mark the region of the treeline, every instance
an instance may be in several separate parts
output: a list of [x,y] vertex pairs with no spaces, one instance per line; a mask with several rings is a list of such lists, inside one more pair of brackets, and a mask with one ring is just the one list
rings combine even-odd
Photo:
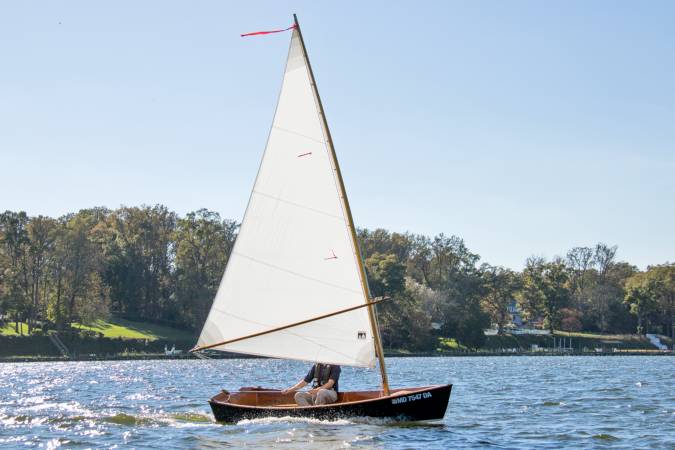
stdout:
[[469,347],[477,348],[484,343],[483,329],[495,325],[501,334],[512,319],[511,307],[515,307],[524,320],[550,330],[587,331],[610,333],[660,333],[672,337],[675,312],[675,264],[655,265],[641,273],[634,265],[616,260],[617,247],[600,243],[593,247],[577,247],[568,251],[565,257],[556,257],[551,262],[539,257],[529,257],[522,272],[484,263],[479,265],[480,257],[468,249],[461,238],[441,235],[431,238],[421,235],[393,233],[379,229],[374,231],[360,230],[359,237],[365,256],[371,290],[374,295],[388,295],[398,300],[380,307],[383,339],[388,346],[426,348],[435,345],[437,336],[454,337]]
[[182,219],[162,205],[151,207],[125,207],[112,211],[105,208],[88,209],[56,219],[42,216],[28,217],[25,213],[6,211],[0,215],[0,315],[5,321],[26,322],[30,331],[38,325],[42,328],[67,329],[74,322],[85,323],[114,314],[133,320],[148,321],[197,330],[205,320],[236,236],[237,225],[234,221],[224,220],[216,213],[204,210],[189,213]]
[[[379,229],[358,231],[372,296],[389,296],[393,299],[379,306],[378,315],[384,343],[387,348],[432,349],[438,345],[438,336],[452,337],[469,347],[480,347],[485,339],[483,330],[495,324],[501,333],[513,318],[508,308],[516,304],[524,319],[550,329],[578,330],[619,333],[650,332],[672,335],[675,310],[675,263],[653,266],[642,272],[628,263],[616,260],[616,248],[601,244],[571,249],[566,255],[549,261],[531,256],[521,272],[484,263],[457,237],[393,233]],[[26,322],[30,328],[67,330],[72,323],[87,323],[113,314],[133,320],[157,322],[198,331],[203,324],[220,281],[238,229],[237,223],[204,209],[180,217],[161,205],[152,207],[92,208],[58,218],[29,217],[23,212],[0,213],[0,322]]]

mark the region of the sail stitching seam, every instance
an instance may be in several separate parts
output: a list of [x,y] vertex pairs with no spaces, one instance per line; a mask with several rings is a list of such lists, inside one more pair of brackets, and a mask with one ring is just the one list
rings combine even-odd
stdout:
[[254,189],[253,192],[262,196],[275,200],[294,206],[300,208],[304,209],[336,219],[342,221],[343,219],[342,217],[334,215],[330,213],[326,212],[313,208],[297,203],[280,198]]
[[325,146],[327,142],[319,140],[318,140],[309,136],[284,128],[274,125],[273,124],[273,128],[292,134],[308,139],[321,144]]
[[[277,331],[276,333],[288,332],[293,335],[306,339],[311,339],[309,338],[317,339],[321,338],[333,341],[344,342],[353,342],[353,339],[348,339],[336,337],[316,336],[302,336],[290,331],[291,328]],[[222,314],[248,323],[265,327],[274,327],[271,325],[255,321],[226,311],[219,308],[213,308]],[[324,329],[328,328],[341,333],[345,331],[350,332],[353,330],[339,327],[323,325]],[[317,342],[312,342],[318,345],[322,345]],[[306,323],[298,326],[308,325]],[[328,318],[320,319],[321,320],[325,320]],[[262,336],[254,336],[258,338]]]
[[234,252],[232,253],[242,257],[263,265],[297,276],[318,283],[336,288],[349,292],[357,294],[361,294],[361,291],[356,291],[350,288],[345,287],[341,286],[301,274],[285,268],[251,257],[238,252]]

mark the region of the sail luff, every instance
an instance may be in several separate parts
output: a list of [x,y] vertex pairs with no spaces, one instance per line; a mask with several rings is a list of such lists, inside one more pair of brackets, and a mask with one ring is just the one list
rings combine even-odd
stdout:
[[[301,46],[311,81],[312,89],[315,96],[318,108],[326,138],[340,190],[342,203],[348,223],[354,254],[359,270],[359,275],[365,303],[369,303],[370,293],[369,287],[352,215],[344,183],[340,169],[332,138],[325,114],[323,106],[302,34],[298,19],[296,14],[294,14],[294,23],[300,39]],[[368,304],[367,310],[372,333],[375,341],[376,353],[378,358],[384,395],[389,395],[389,386],[380,334],[373,304]]]

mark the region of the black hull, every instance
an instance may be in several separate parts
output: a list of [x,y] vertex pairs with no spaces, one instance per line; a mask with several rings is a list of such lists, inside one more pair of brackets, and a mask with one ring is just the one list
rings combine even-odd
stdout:
[[231,403],[223,398],[221,393],[209,401],[216,421],[231,423],[246,419],[251,419],[271,417],[301,417],[314,418],[322,420],[331,420],[354,417],[390,418],[405,421],[437,420],[444,418],[451,391],[452,385],[439,385],[394,392],[389,396],[357,401],[337,403],[328,405],[301,407],[295,406],[253,406]]

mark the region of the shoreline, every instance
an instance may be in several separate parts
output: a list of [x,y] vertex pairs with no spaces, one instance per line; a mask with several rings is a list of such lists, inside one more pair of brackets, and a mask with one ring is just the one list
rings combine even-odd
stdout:
[[[445,357],[449,358],[458,357],[513,357],[532,356],[536,357],[597,356],[675,356],[675,352],[671,351],[623,351],[619,352],[516,352],[512,353],[500,352],[437,353],[385,353],[385,358],[402,357]],[[127,355],[107,355],[103,356],[81,355],[72,357],[44,356],[16,356],[0,357],[0,363],[60,362],[107,361],[167,360],[198,360],[202,359],[190,354],[171,355],[157,354],[129,354]],[[221,355],[223,356],[203,358],[209,360],[234,359],[268,359],[264,357],[230,354]]]

